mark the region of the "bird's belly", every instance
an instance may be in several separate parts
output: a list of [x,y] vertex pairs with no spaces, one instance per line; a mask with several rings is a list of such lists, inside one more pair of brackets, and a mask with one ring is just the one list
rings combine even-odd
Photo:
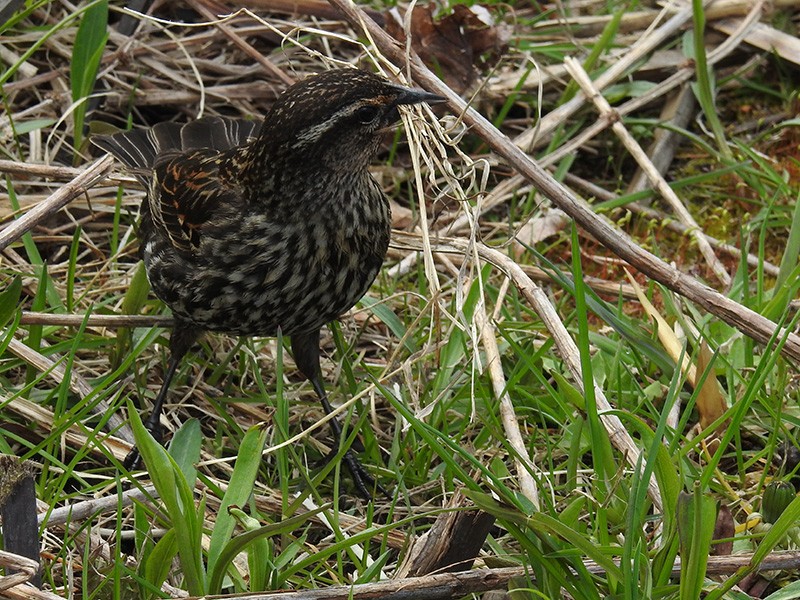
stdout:
[[315,330],[346,312],[364,295],[379,271],[388,244],[388,231],[383,228],[347,240],[292,234],[284,227],[279,230],[268,230],[243,235],[241,228],[232,236],[206,237],[200,252],[186,257],[170,247],[153,241],[144,244],[144,259],[151,285],[156,295],[168,305],[175,315],[203,329],[240,335],[273,336],[279,329],[286,335]]

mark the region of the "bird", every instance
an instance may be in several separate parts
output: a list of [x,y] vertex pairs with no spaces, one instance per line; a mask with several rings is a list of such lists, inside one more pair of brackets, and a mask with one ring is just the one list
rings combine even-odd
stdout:
[[[242,118],[206,117],[184,124],[169,122],[92,138],[94,144],[113,155],[147,187],[146,199],[140,208],[139,249],[152,290],[171,310],[174,322],[169,341],[169,357],[163,382],[144,426],[161,441],[160,417],[171,382],[183,357],[205,332],[257,337],[288,336],[295,364],[311,384],[326,414],[332,413],[320,367],[320,329],[342,315],[362,298],[380,271],[390,240],[391,215],[387,196],[368,170],[387,132],[399,121],[399,106],[443,102],[444,98],[426,91],[397,84],[374,73],[354,68],[336,68],[312,75],[286,88],[259,122]],[[372,498],[368,485],[387,493],[362,465],[350,448],[342,455],[360,497]],[[335,418],[329,421],[336,441],[341,440],[342,427]],[[140,459],[134,448],[124,462],[132,469]]]

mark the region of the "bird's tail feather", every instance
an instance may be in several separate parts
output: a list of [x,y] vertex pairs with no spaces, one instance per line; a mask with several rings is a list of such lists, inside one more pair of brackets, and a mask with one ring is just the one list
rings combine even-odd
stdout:
[[152,169],[158,156],[168,153],[202,149],[210,149],[224,151],[244,143],[256,133],[257,123],[249,120],[218,117],[206,117],[184,125],[170,122],[161,123],[149,129],[135,129],[108,135],[95,135],[90,139],[94,144],[112,154],[135,173],[144,174]]

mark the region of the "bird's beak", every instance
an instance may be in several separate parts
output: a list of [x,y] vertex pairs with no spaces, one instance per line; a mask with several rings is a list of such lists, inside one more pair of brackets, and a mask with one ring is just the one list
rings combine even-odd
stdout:
[[435,104],[446,101],[444,97],[419,89],[408,88],[403,86],[394,86],[397,91],[397,95],[391,103],[387,106],[386,121],[387,124],[396,123],[400,118],[399,106],[404,105],[411,105],[423,103]]
[[399,93],[394,103],[395,106],[404,105],[410,105],[424,103],[435,104],[445,102],[446,98],[426,91],[421,89],[412,89],[398,86]]

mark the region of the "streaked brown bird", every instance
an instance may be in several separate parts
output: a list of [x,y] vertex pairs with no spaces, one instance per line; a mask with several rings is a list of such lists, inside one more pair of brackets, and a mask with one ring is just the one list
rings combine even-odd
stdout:
[[[323,385],[319,356],[320,328],[350,309],[367,291],[378,273],[388,248],[391,218],[388,200],[367,168],[378,152],[385,131],[399,120],[399,106],[443,100],[434,94],[393,84],[376,75],[355,69],[336,69],[306,78],[285,90],[259,125],[251,121],[211,117],[187,124],[163,123],[152,128],[93,137],[94,143],[113,154],[148,186],[147,201],[141,206],[140,250],[153,291],[172,311],[176,323],[170,337],[170,358],[164,380],[145,426],[160,440],[160,416],[169,385],[183,356],[205,330],[250,336],[289,335],[296,365],[310,381],[327,414],[332,410]],[[369,499],[374,480],[348,448],[344,458],[359,494]],[[330,422],[337,442],[341,436],[341,425],[334,419]],[[132,467],[139,459],[134,450],[125,461]]]

